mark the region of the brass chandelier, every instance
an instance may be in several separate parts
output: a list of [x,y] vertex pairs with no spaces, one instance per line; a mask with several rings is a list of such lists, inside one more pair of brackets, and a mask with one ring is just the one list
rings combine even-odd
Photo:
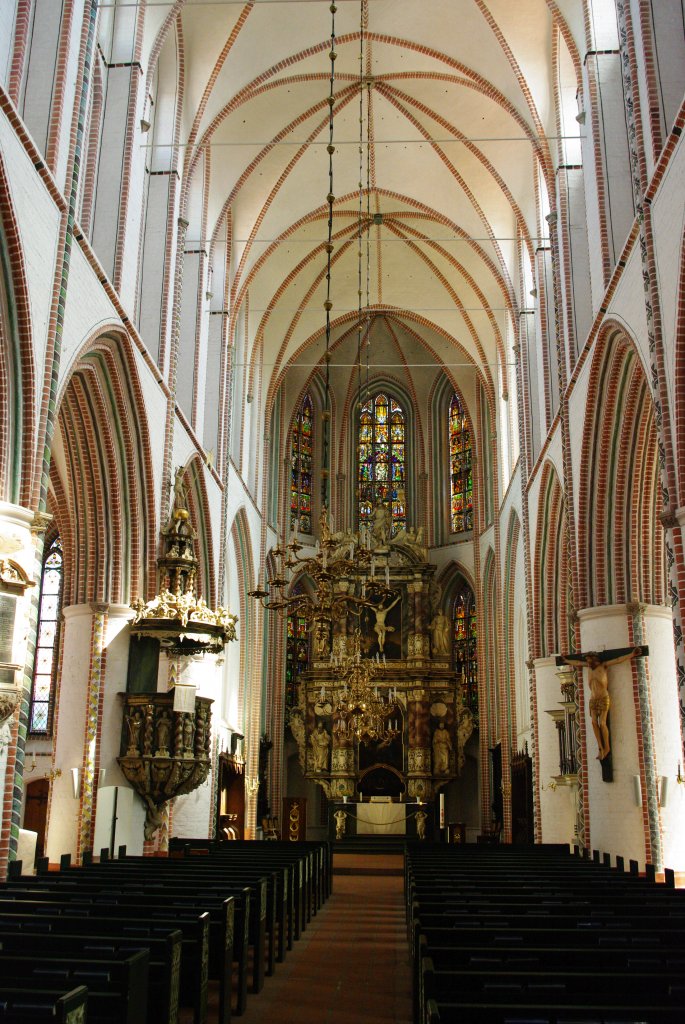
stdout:
[[[396,688],[391,686],[385,692],[372,682],[380,669],[380,655],[374,660],[361,658],[360,631],[355,630],[353,653],[332,658],[342,684],[337,696],[333,712],[334,728],[341,739],[347,738],[356,740],[388,743],[401,732]],[[398,710],[398,718],[391,719],[392,710]],[[328,696],[322,685],[322,700]]]

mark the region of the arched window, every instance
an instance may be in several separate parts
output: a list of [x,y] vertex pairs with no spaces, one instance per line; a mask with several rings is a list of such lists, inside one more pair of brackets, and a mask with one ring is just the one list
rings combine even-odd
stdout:
[[[297,705],[297,692],[298,680],[301,673],[308,669],[309,661],[309,636],[306,618],[296,612],[288,616],[287,622],[285,686],[285,700],[286,708],[289,709]],[[293,590],[294,595],[302,590],[299,585]]]
[[58,656],[63,583],[63,554],[59,538],[55,538],[48,549],[43,562],[36,650],[30,708],[29,731],[35,734],[51,734],[52,715]]
[[454,665],[456,673],[460,676],[460,692],[463,702],[477,717],[478,713],[477,631],[477,622],[474,596],[470,587],[464,582],[456,597],[454,608]]
[[311,515],[313,436],[313,426],[314,422],[313,405],[310,395],[306,393],[293,424],[291,454],[291,529],[311,534],[312,530]]
[[449,442],[450,464],[450,524],[451,532],[455,533],[471,530],[473,525],[472,449],[468,421],[456,393],[451,400],[449,411]]
[[385,394],[380,393],[365,402],[361,409],[359,428],[357,471],[360,525],[372,523],[374,506],[379,499],[391,509],[393,535],[406,526],[406,426],[404,410],[396,401]]

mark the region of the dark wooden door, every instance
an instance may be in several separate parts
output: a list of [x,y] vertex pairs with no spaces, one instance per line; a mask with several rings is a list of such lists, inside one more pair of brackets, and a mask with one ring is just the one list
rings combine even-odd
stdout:
[[512,759],[511,772],[512,800],[512,842],[516,844],[533,844],[534,838],[532,760],[529,755],[527,748],[515,754]]
[[45,833],[50,782],[46,778],[29,783],[26,788],[26,799],[23,828],[37,833],[36,857],[44,856]]

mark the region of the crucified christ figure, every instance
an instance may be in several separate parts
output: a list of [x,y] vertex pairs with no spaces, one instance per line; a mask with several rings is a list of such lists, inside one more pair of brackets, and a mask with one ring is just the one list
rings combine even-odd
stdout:
[[567,664],[582,667],[587,667],[589,671],[590,700],[589,707],[592,726],[599,748],[598,760],[603,761],[610,752],[610,739],[607,718],[610,707],[607,668],[644,654],[642,648],[637,647],[627,652],[603,660],[599,652],[588,652],[558,659]]
[[386,620],[387,613],[401,600],[401,594],[398,594],[396,598],[390,604],[386,605],[372,606],[376,619],[374,630],[377,633],[379,650],[383,654],[386,636],[387,632],[394,632],[394,627],[387,625]]

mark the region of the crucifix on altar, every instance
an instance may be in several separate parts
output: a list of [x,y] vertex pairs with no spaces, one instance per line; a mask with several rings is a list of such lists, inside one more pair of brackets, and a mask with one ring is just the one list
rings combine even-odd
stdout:
[[610,757],[611,749],[609,714],[611,702],[607,669],[612,666],[631,660],[636,657],[646,657],[650,649],[645,645],[634,647],[601,651],[575,652],[568,656],[557,656],[556,661],[557,667],[565,664],[588,669],[588,681],[590,689],[589,709],[592,727],[598,746],[598,754],[597,758],[601,763],[603,781],[612,781],[612,773]]

